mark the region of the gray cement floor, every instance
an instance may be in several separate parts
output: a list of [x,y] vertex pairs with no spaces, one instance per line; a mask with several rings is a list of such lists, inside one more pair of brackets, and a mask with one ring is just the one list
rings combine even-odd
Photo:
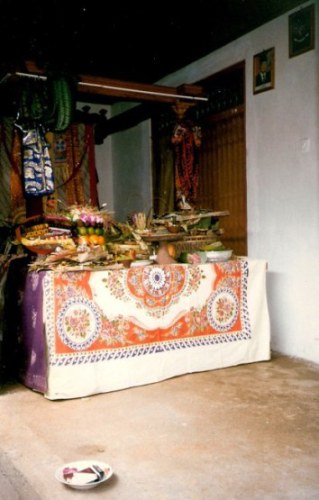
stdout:
[[[15,383],[2,386],[0,396],[0,498],[4,500],[102,499],[113,500],[197,500],[268,499],[319,500],[319,366],[275,354],[270,362],[256,363],[207,372],[186,375],[155,384],[75,400],[47,401],[43,396]],[[114,475],[109,481],[88,492],[73,490],[59,483],[54,477],[55,469],[67,462],[82,459],[104,460],[114,468]]]

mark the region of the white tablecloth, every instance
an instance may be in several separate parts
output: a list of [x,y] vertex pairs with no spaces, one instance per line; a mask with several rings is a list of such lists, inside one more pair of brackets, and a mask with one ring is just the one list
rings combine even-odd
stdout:
[[[48,399],[74,398],[156,382],[178,375],[270,359],[270,329],[266,295],[266,261],[239,258],[218,264],[206,264],[195,266],[179,264],[166,266],[155,265],[117,270],[30,273],[28,287],[35,291],[41,287],[37,305],[29,293],[27,328],[39,332],[39,325],[44,341],[44,348],[35,347],[35,342],[29,342],[27,366],[24,377],[25,384],[42,391]],[[41,380],[44,385],[34,383],[39,377],[32,368],[32,356],[35,361],[40,351],[45,358],[45,371]],[[39,315],[36,310],[40,303],[43,309]],[[31,330],[26,335],[33,335]]]

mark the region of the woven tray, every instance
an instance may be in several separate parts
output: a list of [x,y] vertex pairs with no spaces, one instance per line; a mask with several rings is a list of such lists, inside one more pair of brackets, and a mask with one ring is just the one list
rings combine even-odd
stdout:
[[176,249],[176,256],[179,257],[182,252],[187,252],[191,253],[198,250],[204,246],[217,241],[217,234],[212,234],[208,235],[204,235],[194,236],[173,242]]

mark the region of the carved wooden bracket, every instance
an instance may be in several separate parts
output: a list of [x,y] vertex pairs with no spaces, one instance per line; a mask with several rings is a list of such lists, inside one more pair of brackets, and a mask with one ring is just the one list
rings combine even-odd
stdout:
[[172,104],[172,108],[175,113],[178,120],[181,121],[185,116],[185,115],[189,108],[195,105],[196,104],[192,102],[178,101],[173,105]]

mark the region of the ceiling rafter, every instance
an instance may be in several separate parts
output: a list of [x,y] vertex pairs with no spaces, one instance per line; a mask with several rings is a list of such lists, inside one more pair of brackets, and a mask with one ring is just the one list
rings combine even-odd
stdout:
[[[177,87],[154,84],[149,84],[116,80],[97,76],[85,75],[78,75],[77,92],[86,94],[115,97],[119,99],[123,99],[141,102],[146,101],[169,103],[174,104],[179,101],[185,101],[190,103],[194,103],[209,100],[204,96],[202,87],[195,85],[187,84]],[[27,72],[22,72],[18,71],[14,74],[21,77],[46,78],[45,70],[38,68],[34,62],[26,60],[25,65]]]

